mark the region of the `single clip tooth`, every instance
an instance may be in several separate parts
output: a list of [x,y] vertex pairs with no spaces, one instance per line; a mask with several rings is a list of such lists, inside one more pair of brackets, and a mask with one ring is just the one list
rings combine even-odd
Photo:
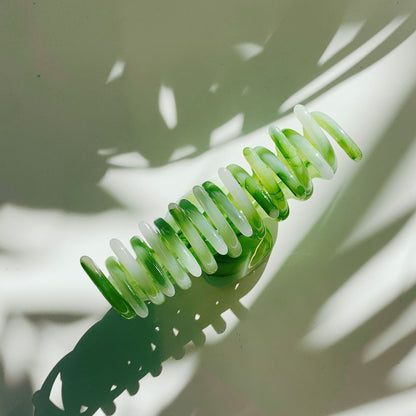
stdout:
[[264,235],[265,229],[263,222],[246,193],[241,187],[230,171],[223,167],[218,170],[219,179],[220,178],[230,193],[246,216],[250,224],[259,235]]
[[337,164],[336,157],[334,151],[325,134],[313,117],[309,113],[303,105],[298,104],[294,107],[294,111],[295,115],[301,123],[304,129],[304,134],[306,138],[310,141],[319,152],[331,168],[331,169],[334,174],[337,168]]
[[82,256],[80,260],[81,265],[84,270],[94,283],[99,289],[103,295],[115,310],[123,317],[129,319],[134,316],[134,312],[128,303],[116,289],[113,285],[91,258],[87,256]]
[[114,253],[130,275],[139,285],[149,297],[155,301],[155,303],[159,303],[163,302],[163,294],[158,291],[153,282],[151,278],[147,276],[140,266],[120,240],[116,239],[112,239],[110,242],[110,245]]
[[195,258],[190,251],[174,231],[172,227],[162,218],[159,218],[153,222],[157,228],[169,247],[172,252],[174,252],[183,264],[192,275],[198,277],[202,274],[201,268]]
[[219,254],[224,255],[228,252],[228,248],[222,237],[219,233],[211,224],[191,202],[186,199],[182,199],[179,203],[179,205],[191,220],[194,225],[198,230],[207,240]]
[[240,243],[236,235],[233,230],[217,207],[208,195],[204,188],[200,186],[195,186],[193,189],[193,193],[201,205],[204,209],[206,213],[222,236],[228,248],[228,252],[231,257],[237,257],[241,254],[242,248]]
[[296,132],[288,129],[289,130],[283,130],[285,134],[297,148],[299,153],[303,156],[304,159],[308,160],[311,164],[317,171],[320,177],[324,179],[330,179],[333,177],[334,173],[330,165],[326,161],[319,151],[303,136]]
[[142,317],[146,317],[148,314],[148,309],[144,301],[146,298],[145,294],[142,292],[140,288],[131,281],[113,256],[106,259],[106,266],[115,285],[120,292],[138,316]]
[[340,146],[347,154],[351,159],[358,161],[362,159],[362,153],[360,149],[357,145],[352,139],[336,121],[326,114],[317,111],[311,113],[311,115],[317,123],[331,135],[337,142]]
[[186,289],[191,286],[191,281],[189,277],[183,269],[179,265],[173,256],[166,247],[161,240],[159,236],[148,223],[144,222],[139,222],[139,228],[144,237],[153,249],[163,265],[164,265],[171,275],[174,280],[180,288]]
[[194,251],[198,259],[200,260],[202,267],[206,273],[211,274],[215,273],[217,269],[217,264],[213,256],[208,247],[199,234],[191,222],[186,216],[179,206],[175,203],[171,203],[168,208],[170,213],[174,219],[183,232],[185,237],[186,237]]
[[148,275],[152,278],[163,294],[170,297],[175,294],[175,289],[173,285],[166,274],[163,269],[153,257],[148,246],[139,238],[137,236],[133,236],[130,241],[131,245],[137,256],[137,260]]
[[208,195],[212,200],[215,204],[233,224],[237,228],[242,235],[249,237],[253,235],[253,231],[246,217],[231,201],[218,186],[209,181],[205,181],[202,185]]

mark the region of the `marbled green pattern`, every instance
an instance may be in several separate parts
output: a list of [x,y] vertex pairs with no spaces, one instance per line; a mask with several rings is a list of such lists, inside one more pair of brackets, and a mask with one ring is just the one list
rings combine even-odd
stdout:
[[270,253],[275,241],[264,219],[283,220],[289,215],[288,198],[307,200],[313,192],[312,177],[331,179],[337,168],[335,153],[324,131],[331,135],[352,160],[359,160],[363,157],[360,149],[342,128],[329,116],[320,112],[309,113],[302,105],[296,105],[294,111],[303,128],[303,136],[292,129],[280,130],[276,127],[270,127],[269,133],[276,147],[275,153],[261,146],[243,149],[243,153],[252,170],[251,175],[240,166],[233,164],[219,170],[219,179],[204,182],[202,186],[195,186],[190,194],[178,202],[169,204],[169,214],[165,219],[159,218],[154,221],[154,225],[142,222],[139,227],[144,239],[136,236],[130,240],[136,259],[119,240],[113,239],[110,244],[117,258],[109,257],[105,263],[111,276],[107,277],[89,257],[81,257],[81,263],[83,268],[117,312],[127,319],[137,315],[144,317],[148,314],[146,302],[157,304],[164,302],[166,296],[174,296],[175,285],[183,289],[189,288],[191,284],[190,274],[197,278],[201,276],[213,285],[224,285],[243,277],[263,262]]
[[94,283],[99,289],[103,295],[111,305],[120,315],[126,318],[131,318],[135,316],[134,312],[129,304],[123,297],[115,288],[91,258],[87,256],[83,256],[80,260],[82,266],[85,271]]

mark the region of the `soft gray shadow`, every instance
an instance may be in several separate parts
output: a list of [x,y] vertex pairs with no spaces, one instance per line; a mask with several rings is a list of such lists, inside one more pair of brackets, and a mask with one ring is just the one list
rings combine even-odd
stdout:
[[[373,1],[351,0],[342,2],[297,0],[289,2],[261,0],[251,4],[243,4],[237,0],[202,3],[188,0],[156,2],[152,1],[115,3],[108,0],[77,4],[42,0],[34,2],[3,2],[0,8],[4,36],[0,39],[2,68],[0,130],[3,145],[0,154],[0,204],[8,202],[31,207],[55,208],[78,212],[100,212],[119,204],[96,185],[110,165],[109,156],[138,151],[153,167],[166,164],[175,150],[185,146],[195,146],[193,157],[208,150],[212,131],[240,113],[244,116],[241,133],[247,133],[278,118],[280,105],[294,93],[358,48],[396,17],[414,12],[414,1]],[[407,19],[376,49],[345,73],[316,93],[321,92],[372,64],[406,39],[415,29],[414,16]],[[355,39],[323,65],[318,65],[319,58],[340,26],[345,21],[364,22]],[[174,91],[179,124],[173,129],[168,129],[159,112],[158,96],[162,83]],[[249,60],[244,60],[235,47],[252,42],[263,48],[263,52]],[[116,60],[125,61],[125,71],[121,78],[105,85],[109,72]]]

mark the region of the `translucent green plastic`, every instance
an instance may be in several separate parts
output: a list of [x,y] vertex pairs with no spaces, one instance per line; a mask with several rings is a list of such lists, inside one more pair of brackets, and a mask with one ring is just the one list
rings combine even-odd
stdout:
[[[144,222],[139,224],[142,236],[133,236],[130,240],[132,251],[128,250],[121,241],[113,239],[110,244],[115,256],[107,259],[106,264],[109,274],[108,278],[90,257],[81,257],[81,265],[114,309],[125,318],[148,315],[147,303],[162,304],[166,297],[174,296],[176,288],[187,289],[192,285],[192,277],[206,279],[210,284],[222,286],[243,278],[266,260],[274,245],[278,222],[287,218],[289,214],[288,198],[307,200],[313,193],[312,177],[331,179],[338,167],[334,151],[327,137],[327,133],[335,140],[351,159],[358,161],[363,157],[360,149],[342,128],[329,116],[320,112],[309,113],[302,105],[296,105],[294,111],[303,128],[303,135],[291,129],[280,130],[276,127],[270,127],[269,133],[275,145],[274,152],[262,146],[244,149],[243,154],[251,168],[251,174],[238,165],[232,164],[220,169],[216,179],[194,187],[191,192],[179,201],[169,205],[167,217],[156,219],[152,225]],[[275,222],[275,231],[271,232],[271,219]]]

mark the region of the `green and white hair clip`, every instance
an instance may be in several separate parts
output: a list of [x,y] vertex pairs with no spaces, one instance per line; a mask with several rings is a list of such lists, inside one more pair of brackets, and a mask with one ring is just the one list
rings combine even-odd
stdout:
[[345,131],[329,116],[321,112],[308,112],[304,106],[298,104],[293,111],[303,127],[303,135],[291,129],[280,130],[276,127],[270,127],[269,134],[275,144],[275,153],[262,146],[244,148],[243,153],[252,170],[251,174],[238,165],[232,164],[218,170],[218,179],[194,187],[191,192],[178,202],[169,204],[169,214],[164,218],[157,218],[152,225],[143,221],[138,225],[143,237],[133,236],[130,241],[134,255],[118,239],[112,239],[109,244],[116,257],[109,257],[105,262],[110,276],[107,277],[88,255],[81,258],[82,267],[114,309],[125,318],[148,316],[147,303],[162,304],[166,298],[174,295],[176,288],[188,289],[192,283],[190,276],[203,277],[212,284],[223,285],[244,277],[262,263],[270,253],[275,242],[265,219],[284,220],[289,214],[288,198],[307,200],[313,193],[312,178],[331,179],[337,168],[337,160],[333,149],[324,131],[333,137],[350,158],[357,161],[363,157],[360,149]]

